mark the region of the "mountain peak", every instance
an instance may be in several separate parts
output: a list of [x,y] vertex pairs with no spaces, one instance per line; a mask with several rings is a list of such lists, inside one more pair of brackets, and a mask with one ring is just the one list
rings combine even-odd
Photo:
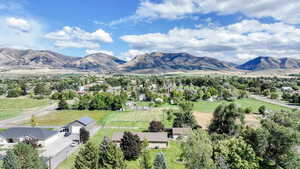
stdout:
[[300,68],[300,60],[298,59],[287,58],[287,57],[282,58],[278,58],[267,56],[260,56],[258,57],[248,61],[245,63],[236,67],[236,68],[246,70],[256,70],[275,69],[285,69],[296,68]]

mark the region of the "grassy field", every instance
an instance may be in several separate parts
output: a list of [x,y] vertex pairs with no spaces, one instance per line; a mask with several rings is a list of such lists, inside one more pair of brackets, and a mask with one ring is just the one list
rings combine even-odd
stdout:
[[[73,121],[81,118],[82,117],[86,117],[84,116],[90,117],[97,121],[99,123],[101,123],[101,120],[111,112],[109,111],[94,111],[82,110],[84,111],[78,110],[66,110],[62,111],[58,111],[56,112],[45,116],[37,117],[37,125],[42,126],[60,125],[64,125],[69,123]],[[30,122],[26,122],[25,124],[30,124]]]
[[144,129],[148,127],[149,122],[153,121],[151,120],[156,120],[163,121],[166,127],[170,127],[171,123],[166,120],[167,116],[164,112],[165,109],[169,109],[165,105],[164,107],[154,108],[152,108],[148,110],[135,110],[120,112],[113,112],[110,114],[102,121],[104,126],[116,126],[129,127],[127,126],[134,127],[138,127]]
[[[250,98],[245,98],[241,99],[234,101],[237,105],[244,108],[249,107],[251,107],[254,112],[257,112],[259,107],[263,105],[265,105],[268,111],[269,110],[273,111],[288,110],[292,110],[289,108],[285,107],[269,103],[254,99]],[[202,112],[207,113],[212,113],[218,105],[223,104],[229,104],[233,102],[222,101],[217,101],[213,102],[207,101],[200,101],[195,103],[194,104],[194,111]]]
[[0,120],[2,120],[15,117],[21,114],[37,108],[46,106],[52,104],[53,102],[52,100],[42,99],[44,100],[39,100],[28,98],[1,98],[0,101]]

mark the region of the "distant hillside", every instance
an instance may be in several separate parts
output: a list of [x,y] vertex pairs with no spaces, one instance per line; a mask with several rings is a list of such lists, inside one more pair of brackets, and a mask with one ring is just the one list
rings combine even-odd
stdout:
[[243,64],[236,67],[236,68],[244,70],[249,70],[254,71],[258,70],[275,69],[285,69],[300,68],[300,59],[284,58],[265,57],[257,57],[257,58],[250,60]]
[[40,67],[53,67],[58,68],[62,67],[67,64],[76,60],[77,60],[77,58],[63,55],[55,52],[44,50],[22,50],[6,48],[2,48],[1,50],[0,48],[0,66],[13,67],[33,67],[31,68]]
[[81,70],[94,71],[104,72],[109,71],[115,71],[118,65],[126,62],[115,57],[101,53],[98,53],[86,56],[82,58],[68,56],[60,54],[55,52],[44,50],[22,50],[7,48],[0,48],[0,67],[4,67],[7,69],[29,69],[50,68],[73,69]]
[[128,62],[124,64],[119,66],[119,69],[126,72],[144,72],[148,70],[152,72],[164,72],[180,70],[225,70],[232,69],[232,67],[225,63],[213,58],[205,57],[198,57],[185,53],[167,53],[156,52],[137,56],[135,58]]
[[117,66],[121,64],[126,63],[125,61],[113,56],[101,53],[95,53],[97,54],[93,54],[86,56],[83,58],[76,61],[72,62],[70,66],[74,68],[85,69],[83,70],[100,71],[115,71],[117,70]]

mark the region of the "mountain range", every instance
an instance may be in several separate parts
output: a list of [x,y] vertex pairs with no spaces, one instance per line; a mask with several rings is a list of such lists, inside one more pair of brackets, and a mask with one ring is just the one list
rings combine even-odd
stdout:
[[58,53],[46,50],[23,50],[7,48],[0,48],[0,68],[11,69],[30,69],[47,68],[70,69],[87,71],[104,72],[102,73],[111,72],[121,72],[144,73],[159,73],[177,71],[204,70],[237,70],[237,69],[250,71],[254,71],[270,69],[293,69],[300,68],[300,59],[265,57],[258,57],[248,61],[240,65],[223,61],[209,57],[200,57],[185,53],[169,53],[155,52],[137,56],[131,60],[127,62],[116,57],[102,53],[91,54],[81,58],[63,55]]

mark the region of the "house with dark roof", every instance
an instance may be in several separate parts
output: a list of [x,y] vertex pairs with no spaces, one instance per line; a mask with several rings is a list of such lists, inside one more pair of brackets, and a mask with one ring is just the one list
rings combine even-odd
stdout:
[[75,134],[79,134],[81,128],[84,128],[89,131],[90,130],[94,127],[96,126],[96,121],[93,119],[89,117],[83,117],[78,120],[76,120],[70,123],[66,126],[65,127],[69,133]]
[[[167,132],[132,132],[132,134],[137,135],[140,139],[142,141],[147,140],[149,144],[148,147],[151,148],[168,148],[168,143],[169,141]],[[123,132],[115,132],[112,137],[112,141],[118,145],[120,145],[122,139],[124,134]]]
[[21,142],[28,138],[29,139],[35,139],[37,140],[39,145],[42,146],[46,146],[52,143],[58,139],[59,137],[59,135],[57,131],[53,131],[39,128],[27,127],[12,127],[14,128],[10,128],[0,133],[0,144],[4,144],[17,143]]

